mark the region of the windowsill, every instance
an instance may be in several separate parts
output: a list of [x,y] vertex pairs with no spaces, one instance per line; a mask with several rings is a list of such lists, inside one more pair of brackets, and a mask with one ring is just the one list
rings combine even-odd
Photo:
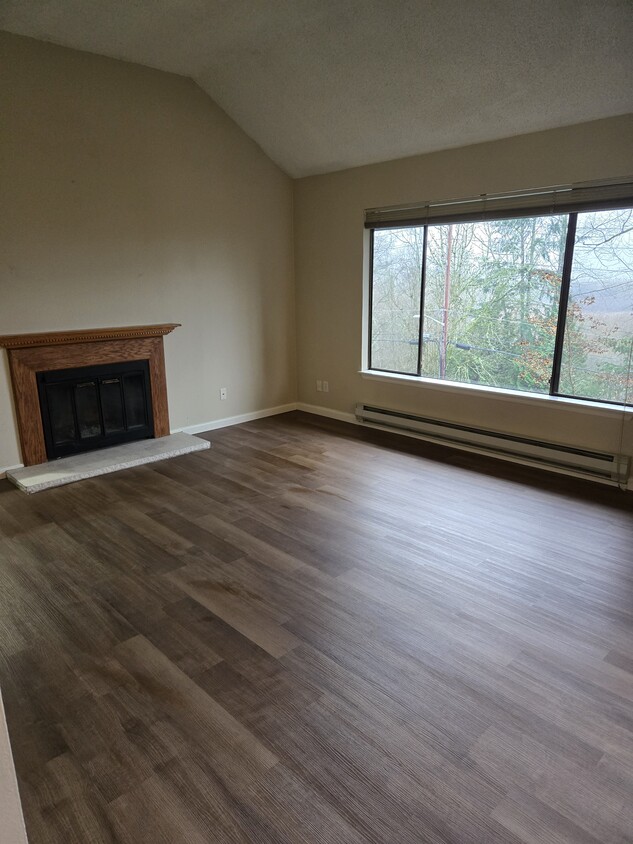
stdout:
[[612,418],[617,415],[628,415],[633,414],[633,407],[614,404],[600,403],[571,398],[521,392],[500,388],[438,380],[424,377],[413,376],[363,369],[358,372],[364,378],[388,383],[434,389],[455,394],[461,394],[468,393],[497,400],[528,404],[535,406],[557,405],[591,414]]

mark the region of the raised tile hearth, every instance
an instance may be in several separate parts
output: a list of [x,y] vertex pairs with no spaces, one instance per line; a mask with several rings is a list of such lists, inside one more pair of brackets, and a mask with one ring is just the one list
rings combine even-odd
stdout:
[[72,456],[34,466],[7,471],[7,477],[25,493],[34,493],[93,477],[185,454],[210,448],[209,441],[184,433],[176,433],[156,439],[148,439]]

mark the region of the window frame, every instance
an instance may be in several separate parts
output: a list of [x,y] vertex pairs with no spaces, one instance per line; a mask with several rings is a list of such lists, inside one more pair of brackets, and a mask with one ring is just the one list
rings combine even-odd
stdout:
[[[363,375],[390,376],[404,377],[420,384],[445,384],[457,388],[476,388],[480,390],[501,391],[510,395],[579,401],[584,404],[610,406],[614,408],[625,408],[629,406],[629,402],[588,397],[561,392],[559,388],[573,265],[578,214],[604,210],[633,210],[633,199],[621,200],[597,199],[593,202],[584,201],[577,209],[565,208],[533,209],[531,213],[526,213],[519,205],[514,212],[510,206],[500,214],[482,216],[478,213],[456,219],[449,217],[432,219],[428,212],[432,204],[421,206],[427,209],[426,219],[408,219],[376,222],[382,212],[378,209],[367,210],[365,227],[369,230],[368,315],[366,356],[367,367],[360,371]],[[469,382],[461,382],[421,375],[423,346],[424,312],[428,235],[429,226],[444,225],[513,218],[514,213],[519,217],[567,216],[567,228],[563,262],[557,324],[548,392],[534,392]],[[374,277],[374,259],[375,231],[379,229],[403,229],[408,228],[423,228],[423,247],[420,286],[417,368],[416,373],[381,368],[372,366]],[[394,213],[394,209],[384,209],[385,217]]]

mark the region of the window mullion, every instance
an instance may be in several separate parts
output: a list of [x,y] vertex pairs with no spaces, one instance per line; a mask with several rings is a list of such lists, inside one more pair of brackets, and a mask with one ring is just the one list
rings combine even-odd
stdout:
[[424,300],[425,294],[426,272],[427,235],[428,226],[424,226],[422,262],[421,271],[420,294],[419,321],[418,351],[417,366],[417,375],[421,377],[423,338],[424,314]]
[[571,275],[577,220],[577,213],[570,213],[569,218],[562,274],[557,325],[550,383],[550,395],[558,395],[564,338],[569,298]]
[[368,342],[368,368],[372,369],[372,345],[373,323],[373,314],[374,270],[374,247],[375,233],[373,228],[370,231],[369,258],[369,319]]

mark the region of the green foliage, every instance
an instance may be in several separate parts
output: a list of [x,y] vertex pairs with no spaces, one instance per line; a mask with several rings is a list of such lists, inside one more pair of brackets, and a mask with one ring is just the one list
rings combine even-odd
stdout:
[[[554,216],[428,227],[427,238],[421,374],[430,377],[535,392],[548,392],[555,344],[568,216]],[[631,309],[633,294],[631,211],[609,211],[579,215],[570,300],[567,316],[560,392],[606,400],[625,401],[629,386],[628,372],[633,328]],[[375,235],[372,343],[372,367],[417,373],[421,275],[424,246],[423,227],[377,231]],[[617,291],[618,320],[613,319],[613,291]]]

